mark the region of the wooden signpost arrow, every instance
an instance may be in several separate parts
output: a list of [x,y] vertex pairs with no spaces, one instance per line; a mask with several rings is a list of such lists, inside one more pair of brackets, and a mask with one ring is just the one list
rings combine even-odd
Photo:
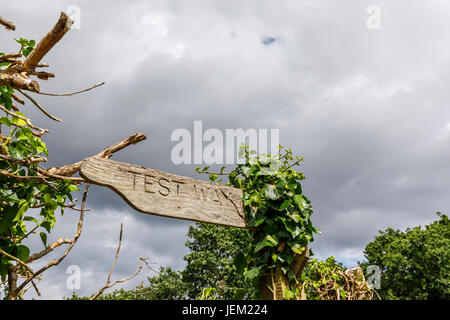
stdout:
[[80,175],[90,183],[109,187],[117,193],[132,207],[140,212],[162,216],[216,224],[241,228],[247,228],[242,201],[242,190],[235,188],[211,183],[130,164],[96,157],[92,157],[83,161],[80,167]]

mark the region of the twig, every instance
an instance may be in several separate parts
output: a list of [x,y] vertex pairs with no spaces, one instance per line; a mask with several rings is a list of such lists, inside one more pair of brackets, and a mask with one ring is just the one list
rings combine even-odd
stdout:
[[141,261],[135,273],[129,277],[114,281],[113,283],[109,284],[106,285],[97,292],[94,296],[89,299],[91,300],[95,300],[103,291],[112,287],[119,283],[127,282],[128,281],[132,279],[141,271],[143,267],[142,263],[144,259],[142,258],[140,258]]
[[46,158],[42,157],[30,158],[29,160],[28,158],[24,159],[18,159],[10,156],[4,155],[0,155],[0,159],[12,162],[18,163],[24,165],[26,165],[37,162],[46,162],[47,160]]
[[30,263],[36,260],[41,258],[51,252],[56,248],[64,244],[70,244],[72,241],[72,239],[63,238],[59,238],[57,241],[51,244],[47,245],[47,247],[43,250],[42,251],[31,255],[27,261],[27,263]]
[[35,288],[37,294],[39,295],[37,296],[41,296],[41,294],[36,285],[36,283],[40,282],[42,278],[40,275],[38,278],[37,276],[37,281],[35,284],[34,280],[30,282],[32,283],[32,284],[22,290],[24,291],[21,292],[21,296],[24,296],[27,291],[32,287],[34,287],[34,290]]
[[1,17],[0,18],[0,24],[4,26],[7,30],[15,30],[15,26],[12,22],[5,19]]
[[33,280],[31,282],[33,287],[34,287],[35,290],[39,297],[40,295],[41,297],[41,294]]
[[119,239],[119,243],[117,249],[115,258],[112,266],[107,279],[108,284],[110,282],[110,278],[115,266],[116,262],[118,258],[121,246],[122,241],[123,229],[123,223],[121,223]]
[[30,100],[35,106],[47,116],[51,119],[60,122],[62,122],[62,120],[52,115],[35,101],[35,100],[21,89],[17,89],[20,93]]
[[51,267],[59,264],[66,257],[73,247],[79,238],[81,234],[83,226],[85,207],[89,188],[89,184],[86,184],[84,192],[81,206],[81,210],[79,219],[76,233],[74,237],[70,242],[69,246],[60,258],[51,261],[46,265],[37,271],[35,272],[33,276],[28,278],[18,287],[17,292],[21,292],[27,284],[31,281],[37,276],[41,274]]
[[90,300],[94,300],[98,298],[105,290],[110,288],[116,285],[116,284],[125,282],[130,280],[136,276],[141,271],[143,267],[143,263],[152,270],[153,270],[147,261],[148,258],[140,258],[140,263],[135,273],[129,277],[114,281],[115,282],[111,283],[111,276],[115,266],[118,259],[122,241],[123,227],[123,223],[121,223],[119,241],[114,261],[113,262],[112,266],[108,275],[107,280],[104,286],[97,291],[90,299]]
[[105,82],[101,82],[103,83],[97,84],[95,85],[83,90],[70,93],[65,93],[61,94],[49,93],[39,92],[37,93],[41,95],[52,96],[60,96],[58,97],[65,96],[71,96],[89,91],[96,88],[101,86],[105,84]]
[[13,62],[9,60],[11,59],[16,59],[22,57],[22,54],[20,53],[14,53],[10,54],[0,55],[0,62]]
[[[48,129],[44,129],[36,126],[32,124],[30,119],[26,117],[20,115],[10,111],[4,107],[5,106],[0,105],[0,109],[4,111],[6,113],[12,116],[22,120],[25,121],[28,126],[33,129],[38,130],[40,131],[38,132],[33,132],[33,135],[41,137],[39,136],[41,136],[50,131],[46,130]],[[19,127],[25,127],[20,125],[19,125],[15,125]]]
[[21,180],[34,180],[32,179],[42,180],[46,181],[47,177],[41,176],[40,175],[36,176],[20,176],[9,173],[7,170],[0,170],[0,175],[7,176],[7,177],[16,179]]
[[137,289],[135,297],[136,301],[138,298],[140,294],[141,296],[141,292],[140,292],[142,289],[144,281],[141,281],[141,282]]
[[101,295],[108,286],[110,284],[110,280],[111,276],[116,264],[119,254],[121,246],[122,241],[123,229],[123,223],[121,223],[119,239],[119,241],[116,253],[115,258],[113,262],[112,266],[108,275],[106,283],[90,300],[94,300],[100,295]]

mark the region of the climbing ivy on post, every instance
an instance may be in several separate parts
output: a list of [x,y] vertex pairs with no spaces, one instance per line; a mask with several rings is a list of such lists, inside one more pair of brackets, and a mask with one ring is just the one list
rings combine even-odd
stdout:
[[219,175],[227,176],[229,180],[227,184],[243,190],[243,202],[248,225],[251,229],[252,238],[248,246],[239,254],[234,259],[238,272],[243,272],[247,280],[253,282],[257,289],[257,294],[256,298],[293,299],[301,296],[300,286],[301,274],[309,256],[308,243],[314,240],[314,234],[321,232],[310,222],[313,211],[310,200],[303,194],[301,181],[305,179],[304,175],[294,169],[303,161],[302,157],[294,156],[292,149],[286,149],[280,146],[280,152],[276,155],[258,155],[247,146],[241,146],[240,156],[245,159],[244,163],[238,165],[230,173],[224,173],[225,166],[217,173],[208,171],[210,167],[197,168],[196,172],[208,174],[211,181],[220,183]]

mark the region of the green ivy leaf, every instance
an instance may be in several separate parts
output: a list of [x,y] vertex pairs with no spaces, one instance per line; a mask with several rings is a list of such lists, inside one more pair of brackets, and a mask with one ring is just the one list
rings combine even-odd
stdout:
[[29,258],[30,252],[29,248],[23,245],[20,245],[16,247],[16,254],[15,254],[17,258],[24,262],[27,262],[28,258]]
[[249,270],[244,273],[245,278],[249,279],[251,281],[259,277],[259,276],[261,272],[262,267],[261,266]]
[[274,200],[275,200],[279,199],[281,195],[280,194],[275,186],[270,184],[267,184],[263,187],[262,192],[262,193],[265,199]]
[[12,123],[8,117],[0,117],[0,124],[2,124],[10,128],[12,124]]
[[43,232],[40,232],[39,234],[42,241],[44,245],[45,246],[46,246],[47,240],[47,234]]
[[301,210],[304,210],[307,206],[307,201],[303,195],[299,194],[298,194],[294,196],[294,200],[295,202]]
[[245,271],[244,270],[247,266],[247,264],[245,256],[242,252],[239,252],[234,259],[234,264],[238,273],[241,274]]

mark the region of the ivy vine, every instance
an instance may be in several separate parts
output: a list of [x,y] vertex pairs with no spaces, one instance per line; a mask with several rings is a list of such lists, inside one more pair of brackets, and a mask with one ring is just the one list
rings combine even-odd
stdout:
[[199,173],[209,174],[210,181],[221,183],[223,179],[219,179],[219,176],[228,176],[227,184],[243,190],[243,203],[248,226],[252,228],[252,239],[249,243],[248,247],[235,257],[235,262],[238,272],[243,272],[246,278],[256,284],[264,273],[279,266],[286,277],[289,279],[289,287],[286,294],[287,299],[294,298],[300,294],[298,287],[299,279],[291,268],[296,256],[302,254],[309,243],[314,240],[314,234],[320,234],[319,230],[312,225],[311,218],[313,211],[310,200],[303,194],[301,181],[305,179],[304,174],[293,169],[303,161],[303,157],[294,156],[292,150],[281,147],[278,155],[258,155],[247,146],[243,145],[240,150],[240,156],[244,158],[245,162],[236,166],[230,173],[224,173],[225,166],[216,173],[210,172],[208,167],[195,169]]

